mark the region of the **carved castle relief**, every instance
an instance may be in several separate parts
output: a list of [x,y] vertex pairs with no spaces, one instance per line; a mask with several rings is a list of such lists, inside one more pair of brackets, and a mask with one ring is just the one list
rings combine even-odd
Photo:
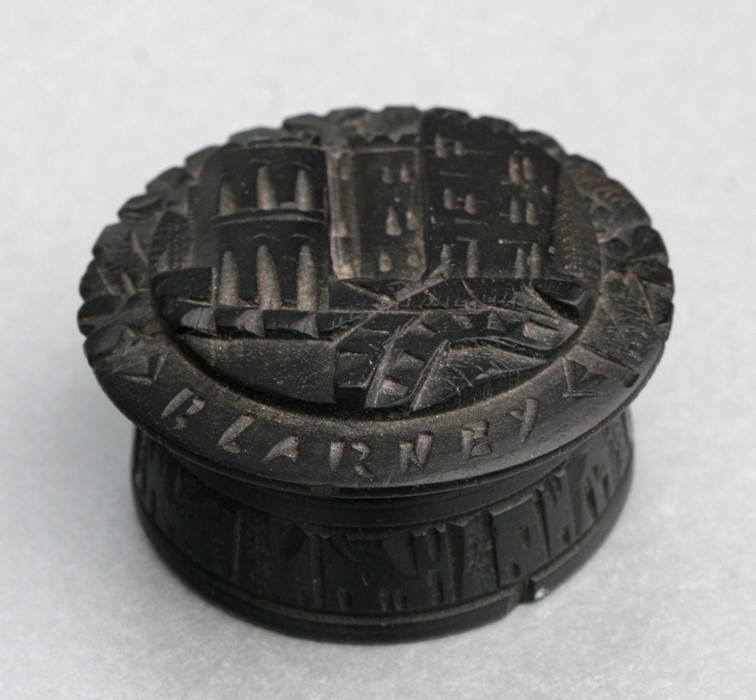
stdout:
[[413,411],[484,396],[514,385],[543,363],[575,332],[593,291],[583,270],[580,225],[562,213],[579,207],[578,194],[547,152],[517,139],[505,122],[473,120],[455,113],[399,110],[376,123],[347,114],[291,120],[282,131],[252,131],[209,157],[187,200],[194,227],[165,215],[152,243],[153,289],[159,308],[177,337],[216,372],[247,389],[265,396],[372,409],[401,407]]

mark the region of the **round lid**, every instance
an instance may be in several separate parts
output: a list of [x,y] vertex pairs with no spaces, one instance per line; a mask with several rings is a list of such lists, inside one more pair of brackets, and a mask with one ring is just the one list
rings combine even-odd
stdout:
[[289,118],[280,129],[256,129],[234,136],[225,146],[206,148],[148,184],[147,193],[126,202],[119,222],[103,231],[82,284],[81,330],[87,335],[86,353],[101,384],[114,403],[143,430],[186,456],[236,477],[323,489],[380,490],[468,479],[531,462],[583,437],[620,411],[640,388],[660,357],[671,319],[672,280],[662,242],[635,198],[591,161],[565,154],[551,138],[493,118],[473,119],[461,112],[391,108],[376,113],[358,109]]

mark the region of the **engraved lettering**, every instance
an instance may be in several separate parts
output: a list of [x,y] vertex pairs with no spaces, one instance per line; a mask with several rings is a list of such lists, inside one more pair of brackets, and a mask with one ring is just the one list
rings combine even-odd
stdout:
[[164,419],[174,416],[175,418],[174,429],[184,429],[187,425],[189,416],[199,413],[205,407],[205,400],[198,396],[190,388],[184,388],[168,403],[161,414],[161,418]]
[[[371,480],[375,477],[365,462],[372,449],[364,442],[360,441],[354,441],[348,446],[353,450],[358,453],[358,461],[354,464],[353,468],[356,473],[364,478]],[[332,471],[336,471],[341,465],[344,458],[344,454],[347,442],[339,440],[335,440],[330,443],[329,450],[329,466]]]
[[492,447],[488,440],[489,421],[485,420],[481,420],[470,424],[462,429],[462,445],[464,458],[467,459],[488,455],[492,453]]
[[330,443],[329,452],[329,466],[332,472],[333,471],[337,470],[341,463],[343,456],[345,446],[345,442],[337,440]]
[[510,411],[510,415],[520,422],[520,427],[519,436],[522,443],[526,442],[535,424],[539,407],[538,399],[526,399],[523,409]]
[[225,430],[218,442],[217,446],[233,454],[237,454],[241,452],[241,446],[235,441],[257,418],[251,415],[241,415]]
[[425,432],[417,435],[414,442],[408,441],[400,443],[400,470],[405,473],[413,466],[423,469],[427,461],[432,443],[432,433]]
[[365,463],[364,463],[371,451],[371,449],[365,442],[353,442],[351,447],[358,452],[360,456],[358,461],[354,468],[355,472],[366,479],[372,480],[374,476]]
[[283,457],[295,462],[298,458],[299,450],[299,438],[295,436],[290,436],[279,441],[273,446],[262,460],[263,464],[269,462],[279,457]]

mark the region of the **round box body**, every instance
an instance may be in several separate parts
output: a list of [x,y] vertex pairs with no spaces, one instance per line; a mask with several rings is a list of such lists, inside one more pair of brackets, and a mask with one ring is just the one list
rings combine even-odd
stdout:
[[120,222],[104,230],[82,284],[80,322],[89,361],[108,396],[138,426],[132,467],[137,508],[150,539],[180,574],[212,598],[253,619],[302,635],[353,640],[403,639],[447,632],[503,614],[519,601],[539,599],[588,555],[611,526],[628,490],[632,453],[626,409],[659,361],[671,320],[672,280],[662,242],[635,198],[591,161],[567,154],[550,138],[493,118],[474,119],[458,111],[391,108],[375,113],[357,109],[291,118],[279,129],[254,129],[189,157],[183,167],[167,170],[121,208]]

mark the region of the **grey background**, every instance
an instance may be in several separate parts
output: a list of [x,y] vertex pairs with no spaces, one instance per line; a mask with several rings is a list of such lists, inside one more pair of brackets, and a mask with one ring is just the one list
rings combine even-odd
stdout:
[[[523,2],[99,2],[4,2],[0,30],[0,397],[0,697],[5,698],[576,698],[747,698],[756,696],[756,393],[755,252],[756,134],[756,6],[752,1]],[[555,135],[567,149],[594,158],[630,187],[652,215],[670,250],[678,288],[672,340],[656,375],[636,404],[637,472],[628,505],[609,540],[588,565],[542,603],[519,608],[505,620],[468,633],[409,646],[353,647],[291,639],[236,620],[189,591],[162,566],[136,524],[126,476],[131,428],[102,395],[85,363],[75,325],[77,286],[96,236],[126,198],[140,192],[144,183],[191,151],[251,125],[276,123],[290,114],[356,104],[375,108],[396,103],[449,106],[502,116]]]

